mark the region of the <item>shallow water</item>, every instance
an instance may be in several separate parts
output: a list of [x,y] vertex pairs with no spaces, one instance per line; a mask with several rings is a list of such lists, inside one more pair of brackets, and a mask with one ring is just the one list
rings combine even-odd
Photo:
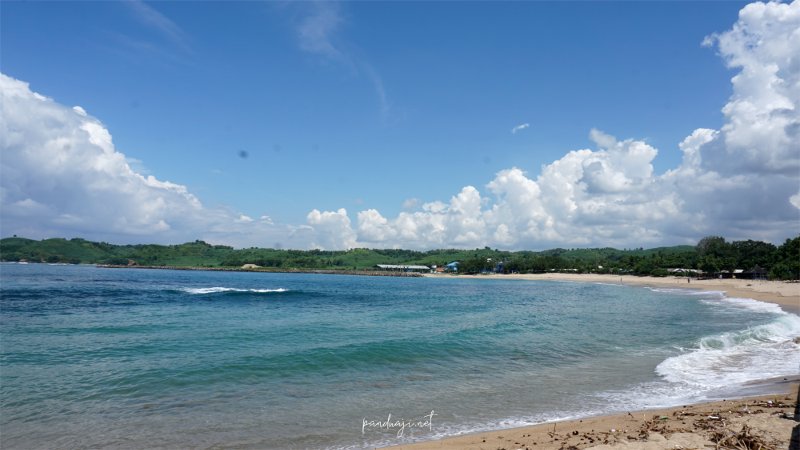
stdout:
[[326,275],[208,272],[4,264],[0,266],[1,393],[3,446],[9,448],[96,447],[209,447],[217,445],[259,448],[367,447],[599,413],[678,404],[728,396],[747,381],[800,373],[800,347],[789,340],[800,333],[800,317],[783,312],[777,306],[746,299],[727,299],[720,293],[608,285],[536,281],[366,277]]

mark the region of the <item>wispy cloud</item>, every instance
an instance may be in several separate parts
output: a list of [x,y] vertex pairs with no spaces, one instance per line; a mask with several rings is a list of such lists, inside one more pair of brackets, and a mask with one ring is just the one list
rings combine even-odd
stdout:
[[129,0],[124,2],[133,13],[134,18],[144,25],[154,30],[173,45],[184,51],[190,50],[186,33],[173,21],[158,11],[141,0]]
[[381,113],[384,118],[389,114],[390,107],[390,103],[386,94],[381,76],[378,73],[369,63],[362,62],[361,67],[363,71],[372,84],[378,99]]
[[309,12],[298,24],[296,30],[301,50],[335,60],[341,60],[345,57],[334,42],[335,36],[343,20],[341,16],[338,4],[330,2],[315,2],[310,4]]
[[528,123],[523,123],[512,128],[511,131],[512,134],[516,134],[518,132],[526,129],[530,127],[530,124]]
[[339,3],[335,2],[312,2],[303,5],[306,9],[306,13],[297,24],[296,31],[299,45],[302,50],[346,66],[353,71],[362,75],[369,81],[378,99],[381,115],[385,119],[389,113],[391,104],[388,98],[382,77],[372,64],[362,58],[357,57],[349,44],[339,37],[341,27],[345,22]]

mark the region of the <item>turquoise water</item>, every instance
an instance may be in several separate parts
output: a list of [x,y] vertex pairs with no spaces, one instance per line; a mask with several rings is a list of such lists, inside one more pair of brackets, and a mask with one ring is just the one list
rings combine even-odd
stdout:
[[[1,264],[0,268],[1,396],[0,430],[4,448],[171,448],[229,446],[244,448],[362,448],[600,413],[670,405],[722,397],[752,380],[800,373],[800,347],[789,340],[800,333],[800,317],[783,312],[777,306],[745,299],[726,299],[721,293],[595,284],[525,281],[373,277],[119,269],[67,266]],[[411,421],[398,437],[399,419]]]

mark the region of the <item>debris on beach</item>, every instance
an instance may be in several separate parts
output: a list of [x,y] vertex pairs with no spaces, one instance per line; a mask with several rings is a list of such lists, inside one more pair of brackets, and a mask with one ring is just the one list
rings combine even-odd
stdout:
[[739,432],[730,432],[727,430],[715,431],[712,435],[712,442],[716,442],[716,449],[722,449],[763,450],[770,450],[776,448],[765,441],[763,437],[753,434],[752,430],[747,425],[743,425]]
[[666,412],[629,414],[608,420],[600,419],[586,419],[568,423],[548,424],[532,432],[528,429],[523,435],[507,431],[491,437],[482,436],[470,445],[449,448],[480,450],[662,450],[785,450],[790,443],[792,428],[800,423],[794,416],[795,402],[791,396],[766,396],[759,398],[717,402],[713,404],[685,406]]

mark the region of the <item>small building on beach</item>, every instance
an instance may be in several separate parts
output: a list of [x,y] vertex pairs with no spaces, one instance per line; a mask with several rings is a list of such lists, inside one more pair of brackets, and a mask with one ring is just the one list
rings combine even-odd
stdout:
[[751,279],[758,280],[766,280],[768,272],[766,269],[757,265],[747,271],[743,271],[740,276],[737,276],[737,278]]
[[432,271],[430,267],[422,265],[404,265],[382,264],[378,264],[377,268],[381,270],[391,271],[414,272],[419,272],[419,273]]
[[445,271],[450,272],[458,272],[459,263],[458,261],[454,261],[449,263],[445,265]]

